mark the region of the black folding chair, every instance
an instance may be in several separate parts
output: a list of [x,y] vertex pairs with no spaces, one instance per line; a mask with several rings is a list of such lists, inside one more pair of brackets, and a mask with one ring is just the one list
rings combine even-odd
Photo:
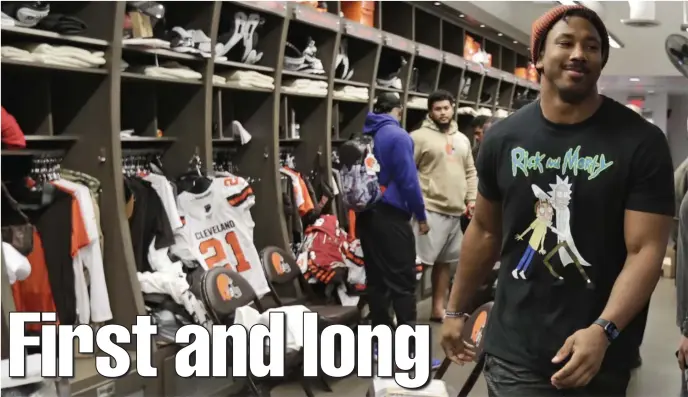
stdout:
[[[238,308],[252,304],[259,312],[263,313],[263,308],[257,295],[247,280],[238,273],[223,267],[215,267],[204,273],[202,278],[192,288],[202,299],[211,317],[215,323],[229,325],[233,324],[235,312]],[[303,350],[287,352],[285,356],[285,369],[296,373],[299,378],[300,383],[307,397],[313,397],[314,393],[310,385],[303,376]],[[246,379],[251,393],[256,397],[264,396],[266,392],[257,386],[258,380],[249,374]],[[264,355],[269,356],[267,350]]]
[[[488,302],[476,309],[464,326],[463,334],[464,340],[469,341],[475,346],[475,366],[462,387],[457,397],[467,397],[471,390],[472,390],[483,371],[485,363],[485,355],[483,351],[484,343],[483,333],[494,302]],[[442,379],[452,362],[449,358],[445,358],[436,373],[434,379]]]

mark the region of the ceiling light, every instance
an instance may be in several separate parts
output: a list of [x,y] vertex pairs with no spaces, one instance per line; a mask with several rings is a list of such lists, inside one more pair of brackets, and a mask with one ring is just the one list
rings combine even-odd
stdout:
[[436,6],[440,6],[441,4],[441,2],[434,2],[435,7]]
[[649,90],[648,89],[647,94],[653,94],[656,92],[653,90]]
[[504,35],[502,33],[498,33],[499,38],[500,37]]
[[518,44],[518,41],[514,40],[513,42],[514,44]]
[[483,28],[486,26],[483,24],[481,24],[480,27]]
[[608,37],[609,41],[610,47],[616,49],[620,49],[624,47],[624,45],[621,41],[616,38],[611,34],[610,33]]
[[577,2],[572,0],[564,0],[566,1],[559,0],[558,2],[563,5],[577,5]]
[[464,18],[466,16],[464,14],[460,14],[459,16],[460,18]]
[[629,81],[632,82],[639,82],[640,80],[640,79],[636,77],[633,77],[629,78]]

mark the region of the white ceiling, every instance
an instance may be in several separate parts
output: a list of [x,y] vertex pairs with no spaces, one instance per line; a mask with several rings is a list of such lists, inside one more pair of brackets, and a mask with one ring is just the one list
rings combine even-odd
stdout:
[[[611,76],[681,76],[669,61],[665,53],[664,46],[665,37],[673,33],[680,33],[680,27],[683,17],[682,1],[656,1],[656,20],[661,22],[660,26],[645,28],[635,28],[627,26],[621,23],[621,19],[628,18],[630,12],[628,2],[624,1],[604,1],[604,21],[609,31],[619,39],[626,47],[619,49],[612,49],[609,61],[602,73]],[[529,36],[532,22],[558,2],[551,1],[471,1],[472,4]],[[463,2],[445,2],[454,7],[460,9]],[[528,43],[522,44],[527,47]]]
[[600,78],[598,85],[601,93],[611,93],[620,92],[634,94],[658,93],[677,94],[688,94],[688,80],[682,76],[643,76],[636,78],[640,81],[631,81],[628,76],[613,76],[605,75]]

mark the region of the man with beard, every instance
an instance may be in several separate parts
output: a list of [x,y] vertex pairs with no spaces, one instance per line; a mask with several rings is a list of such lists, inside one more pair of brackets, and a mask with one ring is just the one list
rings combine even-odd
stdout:
[[415,224],[416,240],[416,252],[423,265],[432,267],[432,278],[433,300],[430,321],[441,322],[444,316],[445,300],[449,289],[450,275],[450,267],[458,263],[462,237],[461,216],[466,212],[472,214],[475,202],[477,182],[470,142],[466,136],[459,132],[454,116],[455,99],[448,91],[440,90],[431,94],[428,99],[428,115],[421,128],[410,133],[414,143],[414,156],[427,213],[428,233],[424,235],[418,233],[419,228]]
[[[475,213],[463,240],[461,261],[450,297],[442,332],[442,344],[448,357],[457,362],[469,361],[474,353],[461,336],[470,300],[491,270],[496,258],[502,260],[496,297],[485,335],[485,377],[490,397],[583,395],[590,396],[625,396],[644,323],[641,316],[658,281],[674,215],[673,167],[667,141],[662,131],[623,105],[598,94],[596,84],[609,55],[608,33],[598,14],[580,5],[554,7],[532,25],[531,58],[541,76],[541,97],[491,128],[484,138],[477,163],[479,182]],[[563,179],[571,193],[569,231],[580,256],[586,259],[589,283],[558,254],[548,262],[562,278],[552,277],[541,257],[534,257],[525,278],[512,276],[527,243],[515,238],[532,220],[532,208],[538,199],[533,190],[552,191],[556,197],[557,180]],[[553,232],[545,238],[544,250],[554,250],[559,241]]]

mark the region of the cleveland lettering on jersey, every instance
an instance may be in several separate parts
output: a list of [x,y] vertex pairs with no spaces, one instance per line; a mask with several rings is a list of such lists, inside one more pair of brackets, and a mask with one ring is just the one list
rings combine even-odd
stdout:
[[236,227],[234,221],[230,220],[229,221],[218,224],[200,231],[194,233],[194,237],[198,240],[202,240],[213,237],[215,235],[220,234],[233,229]]

